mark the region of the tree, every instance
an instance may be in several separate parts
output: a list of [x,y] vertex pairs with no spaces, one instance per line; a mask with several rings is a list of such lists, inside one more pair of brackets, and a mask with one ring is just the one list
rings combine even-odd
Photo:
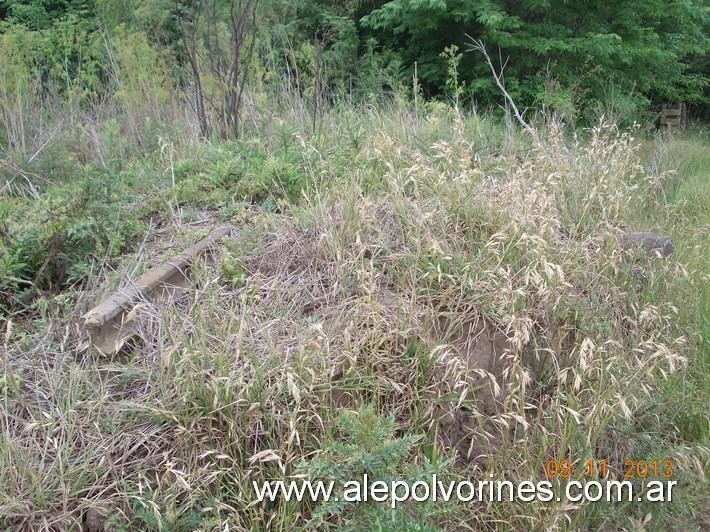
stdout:
[[176,11],[181,27],[181,33],[193,78],[193,107],[198,117],[202,136],[210,136],[212,122],[216,121],[219,133],[223,138],[239,136],[241,104],[256,40],[256,9],[258,0],[232,0],[224,3],[206,0],[195,0],[178,3]]
[[[707,73],[689,68],[689,58],[706,56],[710,48],[707,37],[708,9],[698,0],[569,0],[562,2],[547,0],[391,0],[363,17],[362,24],[371,30],[384,46],[398,50],[405,64],[411,67],[417,60],[420,77],[431,92],[439,91],[446,77],[446,67],[438,54],[451,43],[463,47],[466,43],[465,33],[484,41],[491,51],[499,50],[502,61],[509,59],[506,71],[507,88],[516,99],[528,105],[544,102],[561,95],[586,102],[605,99],[612,83],[625,95],[637,95],[639,102],[650,100],[685,101],[708,104],[708,98],[704,91],[708,85]],[[479,54],[468,54],[461,63],[461,72],[466,74],[472,97],[488,103],[497,95],[488,67]]]

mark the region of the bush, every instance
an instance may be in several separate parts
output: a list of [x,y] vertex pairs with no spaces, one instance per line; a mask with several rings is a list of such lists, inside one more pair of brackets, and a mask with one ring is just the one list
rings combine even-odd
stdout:
[[389,484],[392,480],[404,481],[411,484],[418,480],[430,480],[433,474],[445,472],[447,463],[414,465],[409,459],[417,443],[422,439],[422,435],[395,436],[396,423],[393,416],[382,417],[378,416],[373,405],[361,407],[358,412],[344,411],[337,417],[337,428],[340,439],[324,443],[324,447],[317,457],[303,464],[300,470],[307,478],[338,482],[335,492],[339,497],[338,501],[332,499],[316,508],[307,526],[317,528],[335,520],[341,530],[438,530],[434,523],[436,516],[442,514],[445,506],[431,502],[410,504],[400,503],[393,509],[384,504],[369,502],[345,502],[342,496],[344,483],[353,480],[361,481],[366,474],[369,484],[379,481]]
[[[5,226],[0,235],[0,245],[4,251],[0,269],[0,284],[5,292],[16,293],[20,300],[25,300],[42,290],[57,291],[71,283],[85,279],[93,268],[115,258],[127,249],[132,240],[145,231],[144,227],[136,215],[125,208],[127,190],[116,186],[116,180],[107,174],[92,173],[83,178],[53,187],[40,199],[28,198],[0,203],[7,214]],[[3,304],[7,312],[8,300]]]

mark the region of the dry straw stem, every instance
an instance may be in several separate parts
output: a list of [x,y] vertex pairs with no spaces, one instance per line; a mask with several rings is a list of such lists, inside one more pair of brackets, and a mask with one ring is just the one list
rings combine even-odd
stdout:
[[[24,170],[10,160],[0,159],[0,168],[5,170],[13,176],[9,180],[0,176],[0,196],[13,194],[22,195],[28,195],[36,199],[40,197],[40,192],[33,181],[39,181],[45,184],[51,184],[51,181],[34,173],[28,172]],[[21,178],[25,182],[19,184],[15,183],[16,178]]]

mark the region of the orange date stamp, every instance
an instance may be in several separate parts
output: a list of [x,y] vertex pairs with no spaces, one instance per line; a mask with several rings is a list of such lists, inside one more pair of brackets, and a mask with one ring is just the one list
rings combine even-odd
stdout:
[[[588,460],[584,462],[573,462],[567,459],[559,460],[552,460],[545,462],[545,473],[548,479],[563,479],[576,478],[580,475],[591,478],[606,478],[610,467],[606,460]],[[670,459],[657,460],[659,459],[641,460],[626,459],[623,463],[621,474],[626,480],[643,479],[671,479],[674,475],[674,462]]]

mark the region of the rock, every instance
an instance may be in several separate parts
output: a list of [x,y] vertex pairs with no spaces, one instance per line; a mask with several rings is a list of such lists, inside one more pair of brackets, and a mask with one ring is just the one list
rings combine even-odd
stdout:
[[622,234],[621,241],[622,246],[626,251],[636,247],[642,248],[647,256],[653,258],[666,258],[672,255],[674,251],[674,244],[671,236],[661,235],[655,233],[643,231],[637,232],[629,232]]

